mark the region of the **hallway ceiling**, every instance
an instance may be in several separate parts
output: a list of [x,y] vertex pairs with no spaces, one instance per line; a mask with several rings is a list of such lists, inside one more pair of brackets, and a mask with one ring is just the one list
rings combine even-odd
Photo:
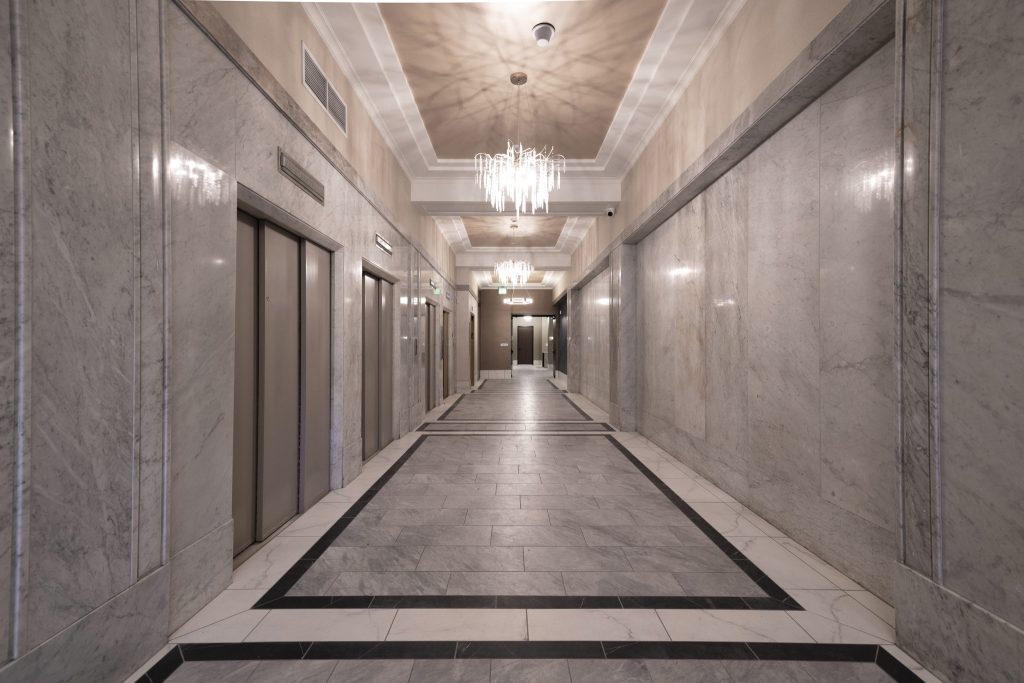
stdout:
[[[423,211],[436,216],[494,215],[475,181],[473,157],[478,152],[500,153],[508,136],[514,135],[515,88],[507,80],[514,70],[526,71],[530,79],[523,90],[521,138],[529,145],[553,145],[570,160],[559,191],[552,195],[551,213],[565,216],[598,215],[619,203],[623,177],[745,0],[581,0],[574,2],[302,3],[306,12],[411,180],[411,198]],[[550,47],[539,48],[531,35],[534,23],[551,21],[558,30]]]
[[512,216],[463,216],[462,220],[472,247],[495,247],[512,248],[555,247],[567,222],[567,218],[563,216],[520,216],[517,230],[511,230]]
[[[520,128],[523,142],[529,146],[552,145],[569,160],[595,158],[665,5],[665,0],[594,0],[590,2],[557,2],[522,4],[476,3],[446,4],[384,4],[380,10],[436,154],[441,159],[467,159],[482,151],[493,153],[504,151],[507,139],[516,139],[516,88],[508,82],[512,71],[525,71],[530,79],[522,89]],[[555,41],[546,49],[537,46],[531,36],[532,27],[543,20],[557,27]]]

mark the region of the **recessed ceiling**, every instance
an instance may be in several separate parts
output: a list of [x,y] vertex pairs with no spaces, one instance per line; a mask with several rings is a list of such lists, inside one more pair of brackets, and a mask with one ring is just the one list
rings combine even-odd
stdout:
[[464,216],[462,219],[471,247],[535,248],[556,246],[567,221],[566,217],[552,216],[521,216],[518,220],[518,228],[512,231],[511,226],[515,219],[510,216]]
[[[436,154],[440,159],[466,159],[482,151],[503,152],[507,138],[515,136],[516,110],[515,87],[508,81],[512,71],[526,71],[530,80],[522,89],[520,127],[523,143],[533,146],[555,145],[556,151],[571,159],[595,159],[667,0],[593,0],[588,2],[415,4],[382,4],[379,8]],[[532,39],[531,28],[543,20],[554,24],[558,32],[549,48],[539,48]]]
[[[527,284],[534,285],[540,285],[544,283],[546,274],[546,271],[535,271],[530,274]],[[491,281],[494,285],[498,285],[499,283],[498,277],[491,272]]]

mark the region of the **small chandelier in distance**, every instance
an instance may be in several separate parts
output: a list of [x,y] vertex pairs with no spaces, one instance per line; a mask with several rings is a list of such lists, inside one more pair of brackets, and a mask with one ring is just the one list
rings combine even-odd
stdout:
[[530,276],[534,269],[530,262],[522,260],[513,260],[509,259],[497,263],[494,268],[494,272],[501,286],[514,289],[526,285]]
[[524,147],[519,139],[519,103],[520,89],[527,81],[527,75],[521,71],[511,74],[511,83],[517,87],[516,128],[517,143],[507,140],[506,152],[493,155],[479,152],[475,158],[477,185],[485,190],[488,202],[497,212],[504,212],[507,200],[511,200],[514,204],[517,218],[528,209],[535,214],[538,209],[548,212],[550,191],[560,187],[561,176],[565,169],[565,157],[554,153],[554,148],[545,147],[539,150],[531,147]]

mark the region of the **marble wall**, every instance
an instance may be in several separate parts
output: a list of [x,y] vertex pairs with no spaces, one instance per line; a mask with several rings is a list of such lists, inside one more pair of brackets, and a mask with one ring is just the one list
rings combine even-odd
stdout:
[[[46,1],[18,4],[12,32],[7,4],[0,8],[0,40],[13,56],[14,70],[0,74],[0,113],[15,130],[13,151],[0,160],[0,252],[5,260],[0,301],[0,627],[2,680],[121,680],[166,641],[166,636],[227,585],[232,571],[231,489],[237,188],[242,185],[344,247],[333,254],[332,488],[356,477],[362,465],[360,435],[361,275],[367,261],[395,279],[395,437],[419,423],[424,409],[424,310],[432,279],[442,287],[439,303],[452,307],[455,295],[449,272],[441,272],[335,164],[336,156],[316,147],[285,113],[292,109],[270,100],[172,0],[117,0],[96,7]],[[325,203],[319,204],[277,171],[279,147],[325,184]],[[378,232],[395,246],[390,256],[373,243]]]
[[904,358],[904,438],[902,502],[908,531],[903,544],[897,596],[897,637],[901,645],[950,681],[1018,681],[1024,679],[1024,586],[1020,580],[1024,557],[1024,479],[1020,476],[1024,439],[1024,282],[1023,163],[1019,152],[1024,126],[1024,5],[1008,0],[961,3],[936,0],[906,0],[903,55],[904,180],[900,207],[905,255],[901,281],[905,315]]
[[895,452],[894,277],[893,178],[894,148],[894,49],[891,43],[863,63],[638,245],[637,281],[638,297],[638,429],[881,596],[891,598],[896,534]]
[[582,323],[579,328],[579,352],[581,364],[580,382],[578,391],[605,411],[609,410],[610,344],[610,273],[608,269],[604,269],[582,288],[582,294],[580,299]]

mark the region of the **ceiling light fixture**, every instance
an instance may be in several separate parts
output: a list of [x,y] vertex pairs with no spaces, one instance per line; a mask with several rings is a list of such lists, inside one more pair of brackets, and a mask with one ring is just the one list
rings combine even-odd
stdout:
[[535,214],[538,208],[548,213],[550,191],[560,187],[561,174],[565,171],[565,157],[554,153],[554,148],[543,147],[539,150],[531,147],[523,147],[520,136],[520,100],[521,86],[527,82],[527,75],[521,71],[511,74],[511,83],[516,86],[516,144],[508,138],[506,152],[497,154],[479,153],[475,158],[477,185],[485,190],[487,200],[496,211],[504,213],[507,200],[514,203],[516,218],[528,209]]
[[[507,259],[497,263],[494,268],[494,272],[500,287],[513,289],[526,285],[534,269],[530,261],[514,259]],[[514,241],[518,223],[514,220],[510,226],[512,233],[512,241]]]
[[533,36],[538,46],[544,48],[548,46],[551,42],[555,33],[555,26],[545,21],[534,26],[532,30]]
[[504,304],[513,306],[520,305],[529,305],[533,303],[533,299],[528,297],[510,297],[503,300]]

